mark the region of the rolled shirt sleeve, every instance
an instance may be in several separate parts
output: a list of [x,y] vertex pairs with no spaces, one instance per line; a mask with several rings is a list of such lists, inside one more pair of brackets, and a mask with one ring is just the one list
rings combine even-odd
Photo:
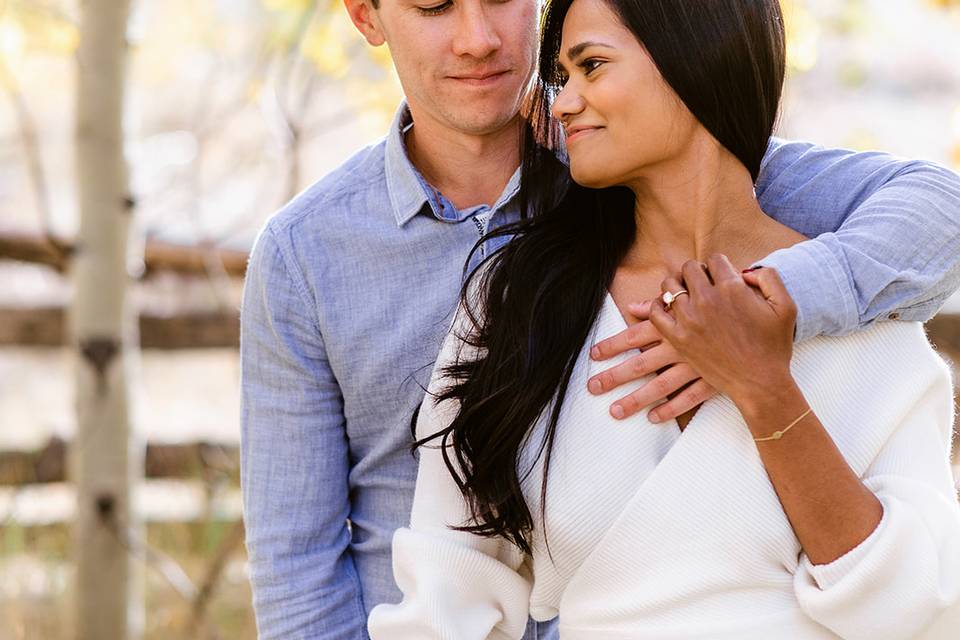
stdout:
[[757,184],[757,196],[764,211],[784,224],[806,235],[810,240],[776,252],[753,265],[775,268],[798,307],[796,338],[798,342],[817,335],[845,335],[882,319],[929,320],[960,285],[960,176],[933,163],[906,160],[875,152],[854,152],[774,139],[769,147]]
[[269,224],[260,234],[251,253],[243,295],[241,314],[241,483],[254,610],[260,639],[364,640],[365,615],[360,584],[350,551],[348,480],[349,464],[341,392],[328,362],[320,330],[310,307],[301,275],[286,259]]

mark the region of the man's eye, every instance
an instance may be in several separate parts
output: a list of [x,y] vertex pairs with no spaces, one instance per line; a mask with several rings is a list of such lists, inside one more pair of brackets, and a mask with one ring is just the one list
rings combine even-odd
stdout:
[[430,7],[417,7],[422,15],[438,15],[444,12],[452,3],[449,0],[441,4]]

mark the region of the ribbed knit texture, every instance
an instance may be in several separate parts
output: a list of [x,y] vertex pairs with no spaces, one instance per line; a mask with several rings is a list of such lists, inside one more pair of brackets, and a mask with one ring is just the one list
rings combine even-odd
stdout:
[[[647,382],[640,380],[598,397],[586,392],[587,378],[628,358],[632,353],[601,363],[588,359],[589,345],[626,327],[609,295],[581,352],[560,418],[548,486],[545,524],[539,521],[542,469],[538,461],[523,488],[536,521],[533,555],[525,557],[505,541],[452,531],[446,525],[466,522],[467,509],[436,448],[422,448],[411,526],[397,531],[393,541],[393,572],[404,597],[401,604],[376,606],[367,625],[374,640],[521,638],[528,613],[541,621],[559,615],[563,640],[773,639],[862,638],[873,640],[911,638],[960,595],[960,513],[949,462],[953,415],[952,387],[948,368],[929,345],[919,324],[888,322],[844,338],[816,338],[796,346],[791,369],[805,397],[855,472],[884,504],[884,515],[877,529],[858,546],[828,565],[813,566],[804,554],[765,471],[749,430],[731,399],[718,395],[705,403],[682,433],[676,423],[652,425],[643,412],[621,422],[609,417],[609,403]],[[457,406],[427,401],[421,410],[417,431],[421,437],[448,425]],[[430,391],[444,386],[438,371],[461,346],[451,332],[438,359]],[[544,425],[540,423],[521,458],[521,469],[527,469]],[[790,446],[789,434],[774,446]]]

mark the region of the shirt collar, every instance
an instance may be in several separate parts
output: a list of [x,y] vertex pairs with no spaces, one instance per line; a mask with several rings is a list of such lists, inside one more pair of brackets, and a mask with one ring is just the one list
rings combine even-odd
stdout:
[[385,170],[388,194],[398,227],[401,227],[420,212],[424,206],[429,204],[428,195],[406,153],[403,137],[403,132],[412,120],[406,101],[402,101],[395,115],[386,139],[385,158]]
[[491,207],[481,205],[458,211],[446,200],[434,203],[434,192],[410,161],[405,148],[404,133],[412,122],[412,116],[405,100],[398,107],[386,139],[385,160],[385,168],[388,194],[398,227],[402,227],[411,219],[421,212],[426,205],[437,219],[447,222],[461,222],[480,210],[498,210],[509,202],[519,191],[521,168],[517,168],[498,199]]

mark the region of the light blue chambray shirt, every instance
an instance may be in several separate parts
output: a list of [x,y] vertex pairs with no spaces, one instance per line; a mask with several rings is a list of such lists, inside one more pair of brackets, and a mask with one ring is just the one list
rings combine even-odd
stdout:
[[[420,401],[456,305],[465,257],[488,225],[495,227],[517,219],[518,172],[495,203],[458,211],[424,182],[405,154],[402,132],[411,122],[403,104],[386,138],[358,152],[339,168],[300,194],[266,223],[251,253],[241,311],[241,480],[254,609],[261,639],[365,640],[367,614],[375,605],[401,599],[392,574],[390,547],[394,529],[408,524],[418,463],[411,453],[410,417]],[[757,186],[759,202],[769,215],[814,239],[771,255],[762,263],[777,269],[798,306],[798,341],[821,333],[844,334],[883,317],[928,320],[960,282],[960,178],[939,166],[873,153],[855,153],[775,140],[770,145]],[[526,638],[556,638],[550,625],[530,626]],[[470,269],[496,247],[488,246],[474,256]]]

